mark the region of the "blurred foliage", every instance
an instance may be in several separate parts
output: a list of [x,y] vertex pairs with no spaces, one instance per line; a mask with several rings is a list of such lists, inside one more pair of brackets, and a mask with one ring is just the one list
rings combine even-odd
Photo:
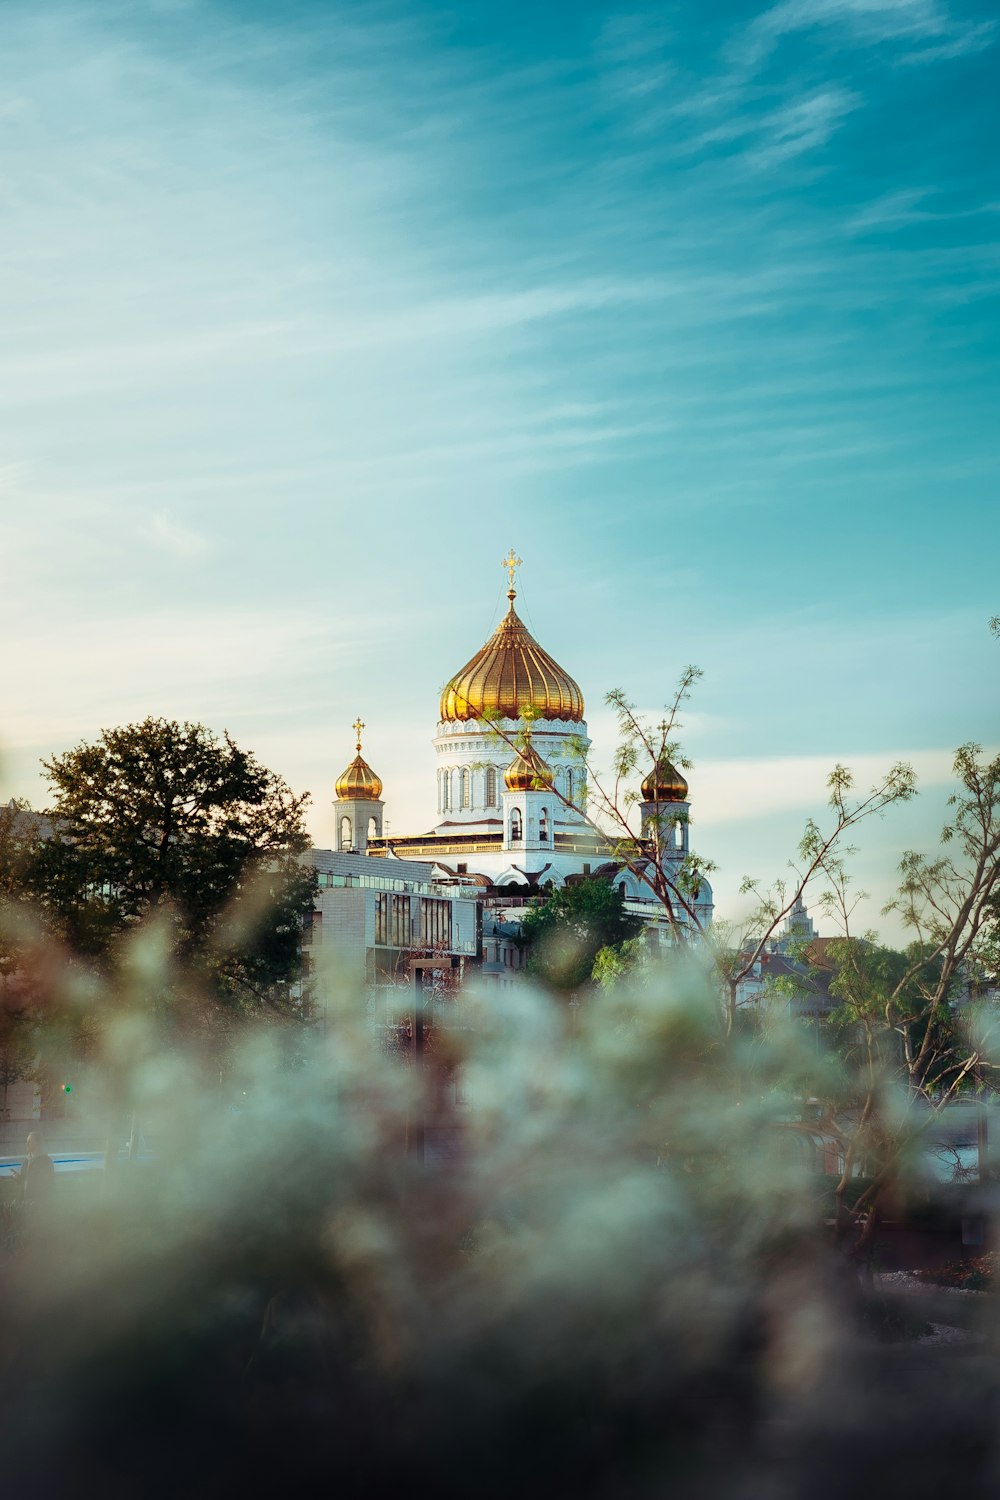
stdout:
[[[916,1496],[956,1470],[952,1439],[995,1431],[996,1376],[992,1366],[909,1377],[880,1362],[882,1341],[919,1333],[922,1320],[869,1302],[817,1215],[817,1179],[788,1136],[801,1102],[786,1080],[828,1089],[832,1076],[795,1026],[727,1036],[715,996],[683,954],[623,985],[590,987],[572,1015],[556,996],[529,986],[454,995],[432,1020],[443,1045],[416,1068],[384,1055],[365,1019],[364,997],[318,976],[324,1025],[297,1035],[251,1025],[211,1049],[193,1032],[163,1031],[162,996],[178,988],[172,949],[155,921],[135,934],[117,976],[83,997],[72,961],[56,953],[50,970],[52,1006],[103,1014],[77,1094],[93,1117],[120,1119],[123,1098],[142,1126],[143,1153],[129,1165],[110,1155],[107,1173],[63,1181],[49,1215],[24,1222],[3,1267],[4,1318],[0,1324],[0,1468],[12,1493],[130,1496],[225,1495],[308,1484],[374,1494],[430,1489],[437,1495],[530,1496],[833,1496],[848,1453],[874,1491],[894,1483]],[[980,1447],[983,1480],[996,1478],[991,1447]],[[962,1472],[963,1493],[976,1494],[977,1473]],[[466,1105],[446,1085],[458,1072]]]

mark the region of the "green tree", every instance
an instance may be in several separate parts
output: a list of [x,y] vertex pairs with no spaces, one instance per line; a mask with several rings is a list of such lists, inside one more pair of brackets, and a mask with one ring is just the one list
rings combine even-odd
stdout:
[[[26,802],[14,800],[0,807],[0,911],[7,913],[24,898],[35,843],[34,823]],[[18,945],[13,932],[9,930],[12,925],[9,914],[6,920],[0,924],[0,979],[6,1008],[9,980],[18,968]]]
[[219,996],[244,1006],[281,1001],[301,972],[300,922],[312,903],[316,875],[301,859],[310,842],[302,820],[308,796],[298,796],[225,733],[220,739],[202,725],[151,718],[103,733],[94,744],[83,744],[44,763],[55,794],[49,814],[51,829],[38,831],[27,863],[21,854],[21,889],[35,900],[52,928],[78,953],[102,960],[115,953],[122,939],[143,920],[160,911],[172,920],[176,960],[205,978]]
[[522,924],[523,939],[531,946],[527,969],[555,992],[574,993],[593,978],[596,957],[604,950],[620,951],[624,943],[635,938],[642,926],[641,920],[625,911],[622,895],[605,880],[591,878],[554,890],[544,903],[529,912]]
[[639,977],[648,961],[649,950],[641,933],[638,937],[627,938],[618,944],[601,948],[595,956],[591,977],[605,989],[612,990],[626,980]]
[[35,1017],[27,1005],[11,1004],[4,981],[0,986],[0,1078],[0,1117],[7,1119],[10,1086],[21,1081],[35,1078],[37,1054],[35,1035]]

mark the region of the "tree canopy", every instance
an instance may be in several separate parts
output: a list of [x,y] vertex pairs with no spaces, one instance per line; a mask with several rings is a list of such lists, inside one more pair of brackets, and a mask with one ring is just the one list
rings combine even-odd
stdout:
[[43,762],[55,795],[48,813],[52,829],[37,833],[29,862],[21,858],[22,883],[56,931],[79,953],[99,958],[111,953],[122,936],[148,915],[161,909],[175,922],[177,958],[200,969],[219,991],[238,1000],[264,999],[299,975],[301,915],[310,908],[316,877],[300,858],[310,843],[302,818],[308,795],[296,796],[283,781],[224,733],[220,739],[202,725],[149,717],[141,723],[104,731],[97,740]]
[[641,920],[625,911],[623,898],[617,889],[601,878],[589,878],[555,890],[542,905],[531,910],[522,923],[523,936],[531,946],[527,969],[553,990],[572,993],[592,979],[596,956],[603,948],[617,949],[627,940],[635,938],[642,925]]

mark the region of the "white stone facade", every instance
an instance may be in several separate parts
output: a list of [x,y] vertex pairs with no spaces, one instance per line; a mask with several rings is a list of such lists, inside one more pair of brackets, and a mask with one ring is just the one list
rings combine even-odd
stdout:
[[384,802],[376,799],[338,798],[335,804],[336,814],[337,846],[340,852],[365,852],[369,838],[381,838],[383,833]]
[[[440,722],[434,744],[438,756],[437,787],[438,832],[446,837],[449,832],[496,828],[500,825],[505,788],[504,774],[524,741],[525,722],[505,718],[494,727],[478,721]],[[585,723],[541,719],[531,724],[531,745],[552,770],[556,787],[570,802],[586,805],[586,774],[580,751],[585,756],[591,746]],[[567,830],[582,825],[582,820],[554,798],[552,819]]]

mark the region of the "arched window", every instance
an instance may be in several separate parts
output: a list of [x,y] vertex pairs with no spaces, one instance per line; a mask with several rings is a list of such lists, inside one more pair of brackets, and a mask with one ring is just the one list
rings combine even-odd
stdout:
[[516,808],[512,810],[510,820],[510,839],[511,843],[518,843],[522,841],[522,818],[520,810]]
[[675,846],[678,850],[682,850],[684,846],[684,834],[682,821],[678,820],[675,824]]
[[464,809],[471,807],[471,775],[468,769],[462,769],[460,776],[460,785],[461,807]]
[[450,810],[450,771],[446,770],[442,774],[442,811],[446,812]]
[[379,835],[377,819],[374,815],[369,818],[367,835],[368,839],[377,838]]
[[574,770],[571,768],[566,770],[566,794],[568,801],[572,803],[574,800],[575,783]]
[[547,843],[549,834],[549,820],[547,808],[541,808],[539,818],[539,840]]
[[495,767],[489,766],[486,771],[486,805],[490,807],[496,806],[497,802],[497,773]]
[[353,840],[351,819],[347,815],[341,816],[340,825],[339,846],[341,850],[351,850],[353,846]]
[[619,885],[618,890],[620,896],[623,900],[627,898],[627,884],[623,880]]

